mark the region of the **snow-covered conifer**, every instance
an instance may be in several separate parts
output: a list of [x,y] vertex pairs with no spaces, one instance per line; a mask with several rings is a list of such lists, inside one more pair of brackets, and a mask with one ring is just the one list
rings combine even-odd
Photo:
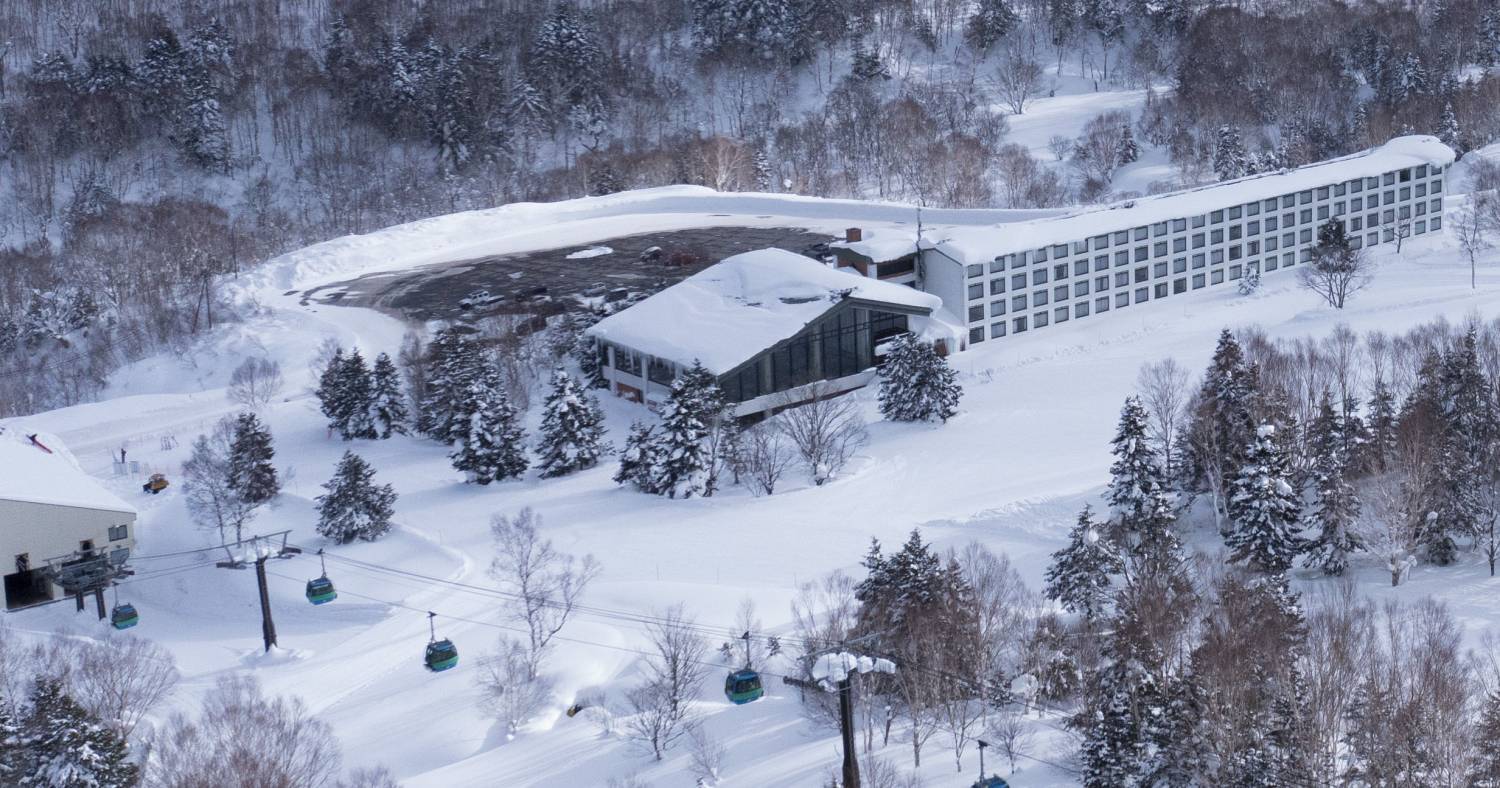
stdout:
[[1019,19],[1007,0],[979,0],[973,15],[969,18],[965,32],[966,38],[971,47],[982,53],[1005,37],[1017,23]]
[[652,453],[653,464],[650,473],[652,491],[673,498],[712,494],[709,476],[714,459],[708,439],[712,431],[713,421],[723,409],[723,396],[712,374],[696,362],[673,381],[668,402],[664,408],[661,427],[655,438]]
[[338,408],[342,419],[338,425],[339,431],[344,440],[361,439],[375,439],[378,435],[372,415],[374,396],[370,370],[359,350],[355,348],[344,360],[338,383],[338,392],[342,401]]
[[1437,136],[1445,144],[1461,155],[1464,151],[1463,142],[1463,135],[1455,112],[1450,101],[1446,102],[1441,117]]
[[1219,130],[1213,157],[1213,170],[1221,181],[1233,180],[1244,175],[1246,170],[1245,161],[1245,151],[1238,128],[1232,125],[1223,125]]
[[326,493],[317,497],[319,516],[317,531],[321,535],[342,545],[358,539],[373,541],[389,531],[393,509],[397,496],[390,484],[380,485],[373,482],[374,469],[359,456],[346,450],[337,467],[334,476],[323,485]]
[[1141,152],[1134,138],[1129,124],[1123,124],[1121,128],[1119,141],[1117,146],[1116,157],[1118,164],[1122,166],[1137,161]]
[[619,485],[630,485],[643,492],[655,492],[652,486],[650,471],[654,464],[655,430],[649,425],[639,421],[633,422],[620,455],[620,464],[612,479]]
[[1359,516],[1360,505],[1350,481],[1351,473],[1345,438],[1345,423],[1342,413],[1334,407],[1326,391],[1320,403],[1318,414],[1308,434],[1313,465],[1312,471],[1316,487],[1316,502],[1307,519],[1307,526],[1317,533],[1307,545],[1306,567],[1320,567],[1327,575],[1341,575],[1347,568],[1349,555],[1363,547],[1362,541],[1353,528]]
[[1275,573],[1286,572],[1304,547],[1299,532],[1300,502],[1291,481],[1291,459],[1277,441],[1276,428],[1268,424],[1260,427],[1232,487],[1228,507],[1231,531],[1225,542],[1232,552],[1229,560],[1248,564],[1264,572]]
[[455,421],[455,411],[471,385],[483,372],[484,365],[483,355],[472,339],[458,327],[448,327],[439,331],[427,348],[429,376],[423,401],[418,404],[418,429],[443,444],[452,442],[449,432]]
[[492,372],[473,383],[458,405],[449,435],[454,447],[450,455],[454,468],[466,473],[466,482],[485,485],[493,481],[521,476],[529,466],[524,445],[524,436],[517,412],[499,383],[497,375]]
[[321,372],[315,394],[319,402],[321,411],[328,420],[329,430],[340,431],[340,427],[347,419],[344,409],[348,402],[341,389],[343,381],[342,376],[345,364],[343,349],[339,347]]
[[379,438],[388,439],[394,434],[406,434],[408,416],[405,398],[397,368],[387,353],[381,352],[376,359],[372,370],[370,418]]
[[544,404],[544,412],[538,442],[539,465],[542,477],[554,477],[595,466],[607,447],[603,443],[603,415],[596,398],[589,394],[565,371],[558,369],[553,374],[553,387]]
[[86,711],[65,692],[60,681],[53,678],[42,678],[37,681],[31,696],[30,710],[23,726],[22,741],[28,752],[25,764],[29,772],[15,784],[51,788],[130,788],[139,782],[139,766],[129,760],[129,749],[124,739]]
[[1110,470],[1111,480],[1105,496],[1110,508],[1109,520],[1120,541],[1132,555],[1149,560],[1171,561],[1180,552],[1180,543],[1173,529],[1175,518],[1165,484],[1165,477],[1148,435],[1148,416],[1139,398],[1131,395],[1123,406],[1116,435],[1112,440],[1114,460]]
[[1064,609],[1082,616],[1087,620],[1095,620],[1106,612],[1112,595],[1111,576],[1123,571],[1123,564],[1116,552],[1116,547],[1108,538],[1099,524],[1093,521],[1091,509],[1086,506],[1080,514],[1066,546],[1053,554],[1053,561],[1046,574],[1045,596],[1062,605]]
[[278,494],[280,488],[276,470],[271,461],[275,454],[269,428],[262,424],[255,413],[240,413],[236,420],[227,465],[228,483],[240,501],[251,506],[257,506],[270,500]]
[[907,332],[895,340],[880,371],[879,399],[882,416],[892,421],[924,421],[939,420],[944,422],[955,413],[962,391],[955,372],[944,357],[938,355],[933,345]]

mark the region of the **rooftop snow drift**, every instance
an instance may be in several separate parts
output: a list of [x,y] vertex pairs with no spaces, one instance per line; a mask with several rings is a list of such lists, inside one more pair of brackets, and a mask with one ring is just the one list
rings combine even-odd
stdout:
[[133,514],[137,511],[82,470],[57,437],[46,433],[38,433],[32,442],[29,430],[11,427],[0,431],[0,499],[128,513]]
[[936,295],[838,270],[806,257],[782,249],[763,249],[735,255],[600,322],[587,331],[588,335],[687,366],[696,360],[711,372],[722,375],[761,352],[794,335],[846,297],[884,304],[930,315],[942,306]]

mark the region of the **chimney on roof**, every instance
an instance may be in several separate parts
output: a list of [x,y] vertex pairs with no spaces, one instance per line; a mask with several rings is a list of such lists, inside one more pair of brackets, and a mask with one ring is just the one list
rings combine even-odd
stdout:
[[855,242],[860,242],[862,239],[862,228],[857,227],[846,228],[846,242],[852,243]]

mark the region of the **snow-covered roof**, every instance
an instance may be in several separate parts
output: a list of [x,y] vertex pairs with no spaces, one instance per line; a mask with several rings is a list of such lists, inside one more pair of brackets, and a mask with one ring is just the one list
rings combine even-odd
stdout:
[[950,257],[965,264],[985,262],[1001,254],[1023,251],[1080,240],[1092,236],[1203,214],[1210,211],[1253,202],[1425,164],[1445,167],[1455,160],[1455,152],[1435,137],[1422,135],[1396,137],[1381,146],[1350,155],[1292,169],[1254,175],[1191,189],[1137,198],[1108,205],[1092,207],[1060,216],[981,227],[951,228],[931,244]]
[[830,243],[830,247],[843,248],[876,262],[890,261],[918,252],[917,233],[913,230],[895,228],[863,229],[861,241],[837,241]]
[[942,305],[937,296],[899,285],[836,269],[796,253],[772,248],[734,255],[592,326],[588,335],[687,366],[696,360],[714,374],[726,373],[763,351],[791,337],[846,298],[882,303],[930,314]]
[[82,470],[75,459],[56,436],[44,433],[35,433],[35,442],[29,437],[34,431],[11,425],[0,432],[0,499],[135,514],[136,510]]

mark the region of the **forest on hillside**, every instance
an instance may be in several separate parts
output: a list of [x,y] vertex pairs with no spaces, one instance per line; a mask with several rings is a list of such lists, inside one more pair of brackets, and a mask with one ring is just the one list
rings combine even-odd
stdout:
[[[1500,8],[1484,0],[1343,3],[1186,0],[489,0],[410,2],[391,0],[11,0],[0,6],[0,370],[0,416],[88,400],[118,364],[179,343],[233,315],[216,293],[216,282],[274,254],[324,239],[452,211],[677,183],[826,196],[876,197],[955,207],[1039,207],[1127,196],[1110,183],[1116,170],[1147,148],[1166,152],[1176,175],[1153,190],[1304,163],[1373,145],[1404,132],[1436,133],[1462,150],[1500,136]],[[1094,90],[1149,89],[1139,113],[1112,111],[1091,119],[1077,139],[1053,138],[1045,161],[1008,139],[1008,119],[1067,80]]]

